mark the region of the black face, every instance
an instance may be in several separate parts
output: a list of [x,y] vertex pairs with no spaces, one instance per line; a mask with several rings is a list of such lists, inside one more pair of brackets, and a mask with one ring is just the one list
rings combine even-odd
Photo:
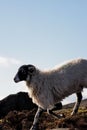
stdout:
[[26,81],[27,77],[31,75],[33,75],[34,71],[35,71],[35,67],[32,65],[24,65],[20,67],[14,79],[15,82]]
[[15,82],[17,82],[21,81],[26,80],[28,73],[28,66],[26,65],[24,65],[20,67],[14,79]]

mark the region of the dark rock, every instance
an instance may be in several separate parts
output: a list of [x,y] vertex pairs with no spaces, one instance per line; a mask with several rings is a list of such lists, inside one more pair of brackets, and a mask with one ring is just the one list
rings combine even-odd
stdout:
[[24,110],[30,110],[34,108],[38,108],[37,107],[35,104],[33,104],[31,99],[29,98],[28,93],[24,92],[20,92],[16,94],[12,94],[8,96],[2,100],[0,102],[0,118],[1,118],[8,114],[8,112],[12,111],[13,110],[21,111]]

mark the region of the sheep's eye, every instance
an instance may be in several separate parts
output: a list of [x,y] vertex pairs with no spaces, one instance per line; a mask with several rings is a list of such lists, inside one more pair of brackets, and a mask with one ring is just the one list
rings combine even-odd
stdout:
[[23,69],[21,69],[21,73],[26,74],[26,71]]
[[24,80],[26,80],[27,76],[27,71],[26,70],[21,68],[19,71],[18,76],[21,81]]

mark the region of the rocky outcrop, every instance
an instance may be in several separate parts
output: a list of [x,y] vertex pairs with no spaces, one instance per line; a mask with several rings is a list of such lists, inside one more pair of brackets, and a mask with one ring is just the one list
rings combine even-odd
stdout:
[[31,99],[29,98],[28,93],[24,92],[20,92],[16,94],[12,94],[8,96],[2,100],[0,102],[0,118],[1,118],[8,114],[8,112],[15,110],[19,111],[26,110],[33,110],[31,109],[36,108],[38,107],[34,104],[33,104]]

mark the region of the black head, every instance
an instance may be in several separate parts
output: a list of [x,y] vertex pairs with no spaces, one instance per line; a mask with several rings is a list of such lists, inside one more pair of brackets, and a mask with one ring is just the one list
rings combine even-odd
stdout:
[[34,74],[36,70],[36,68],[32,65],[24,65],[19,68],[17,73],[15,77],[14,76],[14,80],[15,82],[26,81],[27,79],[28,78],[33,75],[34,75]]

